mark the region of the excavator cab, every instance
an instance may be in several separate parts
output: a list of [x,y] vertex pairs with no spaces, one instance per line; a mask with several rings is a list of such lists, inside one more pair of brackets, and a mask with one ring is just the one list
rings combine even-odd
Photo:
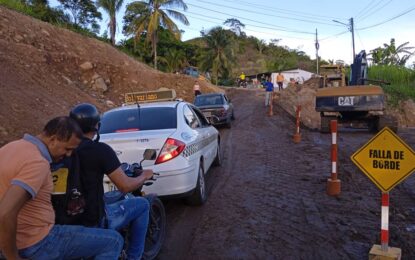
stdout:
[[[371,131],[376,132],[387,126],[396,132],[398,127],[397,120],[384,114],[385,106],[385,95],[383,90],[380,86],[372,85],[365,85],[365,81],[371,81],[367,79],[367,63],[365,51],[361,51],[355,58],[351,68],[350,78],[348,87],[344,84],[344,80],[339,81],[342,83],[333,83],[328,85],[330,78],[323,70],[320,76],[324,79],[322,88],[319,88],[316,93],[316,111],[320,112],[321,124],[320,132],[330,132],[330,120],[337,120],[340,124],[352,127],[367,128]],[[343,79],[344,75],[344,69],[342,73],[337,73],[337,78]]]
[[365,84],[365,80],[367,80],[367,72],[368,66],[366,56],[366,52],[363,50],[355,57],[354,62],[351,66],[350,77],[349,85],[352,86],[360,85],[364,85]]

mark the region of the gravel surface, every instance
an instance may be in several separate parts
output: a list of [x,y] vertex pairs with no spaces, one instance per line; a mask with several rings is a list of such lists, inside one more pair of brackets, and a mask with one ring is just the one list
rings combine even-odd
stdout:
[[[235,106],[235,119],[231,129],[220,129],[222,138],[223,163],[221,167],[211,169],[208,173],[209,198],[206,204],[201,207],[190,207],[183,204],[181,200],[165,200],[168,220],[168,237],[158,259],[367,259],[369,251],[373,244],[380,244],[380,235],[381,191],[350,161],[350,156],[373,136],[365,130],[340,129],[338,138],[339,154],[339,178],[342,182],[342,191],[339,197],[330,197],[326,195],[326,183],[331,171],[330,152],[331,135],[301,129],[302,140],[298,145],[291,142],[295,124],[293,119],[275,101],[274,116],[268,117],[263,103],[264,93],[258,90],[231,90],[229,94]],[[402,248],[402,259],[415,259],[415,182],[414,174],[392,190],[390,194],[390,246]],[[398,135],[411,147],[415,147],[415,129],[402,129]]]

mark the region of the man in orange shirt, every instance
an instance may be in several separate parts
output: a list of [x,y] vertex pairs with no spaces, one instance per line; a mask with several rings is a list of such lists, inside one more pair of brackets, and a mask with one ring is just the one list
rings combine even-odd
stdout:
[[277,76],[277,79],[276,80],[278,85],[279,91],[283,90],[283,87],[284,77],[281,73],[280,71]]
[[75,226],[54,225],[55,216],[51,202],[51,195],[53,187],[50,165],[52,161],[56,162],[71,154],[78,145],[83,134],[76,122],[68,117],[57,117],[48,122],[44,128],[42,133],[37,136],[25,135],[23,139],[12,142],[0,148],[0,249],[7,259],[18,259],[22,258],[35,259],[63,259],[84,258],[107,259],[117,259],[123,245],[123,240],[120,234],[115,231]]

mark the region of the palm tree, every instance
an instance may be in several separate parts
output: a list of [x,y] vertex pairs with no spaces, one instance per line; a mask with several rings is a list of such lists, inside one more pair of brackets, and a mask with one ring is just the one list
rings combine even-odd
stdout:
[[116,14],[120,9],[122,5],[124,0],[98,0],[97,3],[98,7],[102,8],[108,13],[110,20],[108,24],[110,31],[111,44],[114,46],[115,44],[115,36],[117,25],[116,18]]
[[373,63],[377,64],[390,65],[397,65],[404,66],[408,59],[415,53],[410,51],[415,48],[415,47],[411,47],[407,46],[410,42],[406,42],[396,47],[395,40],[393,37],[390,41],[390,44],[385,43],[383,48],[379,47],[375,49],[370,51],[371,58]]
[[146,41],[150,41],[154,58],[154,66],[157,70],[157,45],[158,37],[157,33],[160,26],[172,32],[176,39],[180,39],[181,35],[181,32],[177,26],[170,17],[170,16],[186,25],[190,25],[185,15],[175,10],[168,8],[173,7],[182,8],[183,10],[187,10],[187,5],[181,0],[143,0],[141,1],[137,1],[130,3],[127,7],[126,13],[124,17],[125,25],[124,30],[126,34],[134,34],[136,40],[140,40],[142,34],[146,32]]
[[256,49],[258,50],[261,55],[266,47],[266,43],[265,40],[259,39],[255,38]]
[[182,51],[175,49],[171,49],[166,55],[165,57],[160,57],[160,60],[164,63],[166,64],[167,70],[169,72],[171,72],[178,71],[178,70],[185,62],[185,55]]
[[204,38],[206,42],[207,46],[206,50],[202,53],[200,65],[201,69],[205,71],[212,69],[212,76],[215,80],[215,84],[217,84],[219,75],[227,74],[231,71],[234,58],[232,47],[232,38],[229,32],[220,27],[215,27],[206,34]]

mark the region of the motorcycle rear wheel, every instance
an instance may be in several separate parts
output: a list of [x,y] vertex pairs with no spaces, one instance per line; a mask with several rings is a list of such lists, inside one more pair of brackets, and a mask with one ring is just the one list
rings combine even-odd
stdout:
[[150,205],[149,222],[146,237],[145,243],[145,247],[142,259],[148,260],[153,259],[157,256],[161,249],[165,239],[166,235],[166,217],[165,210],[163,204],[160,199],[156,196],[149,195],[144,197],[149,200]]

